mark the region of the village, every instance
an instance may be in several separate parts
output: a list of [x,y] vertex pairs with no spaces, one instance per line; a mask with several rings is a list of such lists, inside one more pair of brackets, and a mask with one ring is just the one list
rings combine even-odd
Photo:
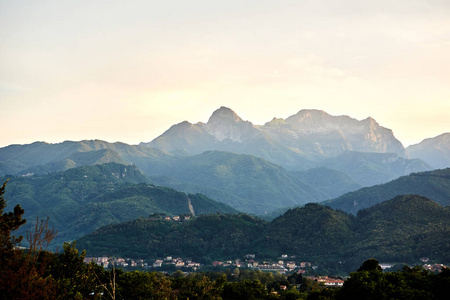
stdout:
[[[191,260],[178,257],[166,256],[168,257],[149,260],[125,258],[101,257],[88,257],[83,260],[87,263],[92,261],[105,268],[123,268],[128,269],[139,268],[151,271],[172,272],[178,270],[188,273],[200,270],[218,270],[242,268],[244,269],[259,270],[263,272],[277,272],[281,274],[292,274],[294,273],[301,274],[312,280],[329,287],[338,287],[343,285],[344,280],[340,278],[334,278],[327,276],[321,276],[315,275],[315,271],[318,267],[309,262],[295,260],[295,256],[289,256],[283,253],[278,261],[256,261],[256,254],[248,254],[241,259],[218,261],[213,261],[209,264],[202,264]],[[423,258],[420,260],[424,263],[423,268],[432,272],[440,272],[442,268],[447,268],[442,264],[427,264],[428,258]],[[382,270],[392,268],[393,264],[381,263]]]
[[275,262],[266,261],[258,262],[255,254],[248,254],[242,259],[220,261],[213,261],[207,265],[198,263],[188,259],[177,257],[168,256],[164,258],[145,261],[144,259],[119,258],[113,257],[86,257],[84,260],[86,264],[92,261],[105,268],[109,268],[113,266],[117,268],[139,267],[149,269],[185,269],[189,268],[193,271],[196,271],[201,268],[211,267],[220,268],[245,268],[259,270],[269,272],[278,272],[282,274],[291,273],[295,272],[299,274],[305,274],[307,269],[315,270],[318,266],[314,266],[309,262],[297,262],[292,259],[296,258],[285,254],[281,255],[281,259]]

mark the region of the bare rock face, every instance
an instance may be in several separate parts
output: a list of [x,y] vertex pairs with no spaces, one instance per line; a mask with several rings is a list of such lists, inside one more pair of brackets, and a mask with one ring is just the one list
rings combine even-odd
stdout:
[[415,158],[422,159],[433,167],[441,169],[450,167],[450,133],[445,133],[440,135],[433,138],[426,139],[418,144],[407,147],[407,155],[411,158]]
[[260,128],[266,132],[273,138],[281,143],[286,144],[291,148],[311,156],[318,156],[333,157],[339,155],[345,151],[355,151],[385,153],[390,152],[395,153],[401,156],[405,155],[404,147],[394,136],[391,130],[380,126],[375,120],[370,117],[361,121],[345,116],[332,116],[323,111],[315,110],[301,110],[296,114],[287,118],[284,122],[279,119],[275,119]]
[[345,116],[332,116],[321,110],[302,110],[286,119],[276,118],[262,126],[255,126],[251,122],[242,120],[232,109],[225,107],[221,107],[212,113],[207,123],[192,124],[186,121],[173,126],[160,136],[149,143],[142,144],[150,146],[172,153],[198,154],[208,150],[217,150],[258,156],[288,168],[301,165],[305,166],[310,162],[315,162],[332,157],[336,157],[347,151],[353,151],[383,153],[395,153],[400,156],[405,156],[405,150],[401,143],[394,137],[392,131],[379,125],[374,119],[370,118],[361,121]]
[[242,143],[245,142],[246,138],[249,138],[256,129],[254,128],[253,124],[247,121],[243,121],[235,112],[230,109],[225,107],[222,107],[213,113],[209,120],[204,126],[207,132],[215,137],[220,142],[226,139],[228,139],[234,142]]

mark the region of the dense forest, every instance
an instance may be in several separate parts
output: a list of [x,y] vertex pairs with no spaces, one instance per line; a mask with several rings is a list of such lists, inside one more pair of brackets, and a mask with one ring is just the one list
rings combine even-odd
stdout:
[[384,262],[416,264],[420,262],[420,258],[425,257],[440,263],[450,263],[450,209],[442,206],[424,197],[415,195],[404,195],[360,211],[356,216],[348,213],[317,204],[308,204],[303,207],[289,210],[283,215],[270,222],[244,214],[233,215],[219,214],[199,216],[187,222],[170,222],[153,218],[142,218],[132,221],[103,227],[79,240],[79,245],[94,256],[113,255],[141,258],[153,258],[169,256],[188,257],[205,264],[218,259],[235,259],[253,252],[259,260],[276,258],[284,254],[294,256],[299,260],[310,261],[318,265],[326,265],[326,270],[332,273],[350,272],[359,266],[367,258],[374,257]]

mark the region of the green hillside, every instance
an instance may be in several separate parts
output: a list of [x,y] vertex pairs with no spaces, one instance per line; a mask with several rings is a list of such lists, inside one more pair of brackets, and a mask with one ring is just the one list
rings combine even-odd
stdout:
[[292,209],[270,223],[242,214],[238,216],[224,215],[214,215],[198,217],[188,222],[178,223],[148,219],[142,219],[116,225],[106,226],[80,239],[79,244],[81,248],[86,248],[90,255],[122,255],[151,258],[173,255],[184,257],[194,257],[201,260],[242,257],[245,253],[254,253],[259,260],[279,257],[283,254],[294,255],[298,260],[324,264],[337,270],[352,270],[368,258],[373,257],[386,262],[417,263],[422,256],[443,263],[450,262],[450,209],[421,196],[408,195],[397,197],[391,200],[362,211],[356,216],[317,204],[309,204],[304,207]]
[[11,177],[5,195],[11,208],[18,203],[25,209],[25,216],[28,220],[27,225],[23,226],[22,231],[31,227],[36,217],[43,218],[49,217],[49,224],[59,232],[55,244],[75,239],[104,225],[112,223],[117,223],[142,217],[157,213],[170,215],[191,214],[190,203],[195,214],[214,213],[218,211],[225,213],[236,213],[235,209],[214,201],[200,194],[187,194],[170,188],[151,185],[149,179],[134,165],[124,165],[113,163],[103,164],[69,169],[65,172],[42,175]]
[[197,261],[205,262],[219,258],[231,259],[237,256],[242,256],[252,250],[254,240],[266,226],[266,222],[244,214],[232,215],[213,214],[198,217],[191,221],[180,223],[149,218],[144,218],[120,224],[106,226],[78,240],[77,246],[88,249],[90,255],[120,255],[128,257],[164,257],[169,255],[189,257]]
[[177,168],[172,168],[171,173],[168,175],[181,181],[202,186],[211,187],[233,194],[241,198],[256,201],[265,207],[267,211],[246,211],[252,213],[258,213],[262,214],[270,210],[280,207],[317,201],[312,194],[304,189],[299,183],[295,182],[283,168],[262,159],[247,155],[239,155],[227,152],[209,151],[202,154],[183,158],[177,162]]
[[408,261],[413,257],[428,256],[432,255],[434,259],[447,261],[450,257],[450,208],[442,206],[435,202],[424,197],[416,195],[407,195],[405,196],[398,196],[394,199],[383,202],[366,209],[360,210],[357,215],[357,231],[360,237],[353,250],[356,255],[366,257],[376,257],[380,260],[399,261]]
[[273,253],[274,255],[281,253],[297,254],[301,253],[307,254],[309,258],[326,256],[330,258],[339,256],[347,246],[347,243],[351,241],[353,236],[354,217],[346,213],[334,210],[330,208],[316,204],[310,203],[301,208],[290,209],[284,215],[279,217],[272,221],[260,243],[264,244],[268,249],[276,249],[278,253]]
[[357,191],[348,193],[335,199],[323,202],[323,204],[327,205],[333,208],[338,209],[355,214],[358,210],[372,206],[376,204],[393,198],[398,195],[415,194],[421,195],[427,197],[440,204],[446,206],[450,205],[450,168],[437,170],[427,172],[415,173],[401,177],[385,184],[364,188]]

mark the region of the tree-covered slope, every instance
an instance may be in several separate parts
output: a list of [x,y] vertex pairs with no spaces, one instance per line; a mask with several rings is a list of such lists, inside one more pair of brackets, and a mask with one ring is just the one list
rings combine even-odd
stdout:
[[437,170],[427,172],[415,173],[405,176],[399,178],[390,182],[380,185],[364,188],[357,191],[348,193],[335,199],[333,199],[322,203],[336,209],[340,209],[355,214],[358,210],[372,206],[376,204],[393,198],[398,195],[413,194],[421,195],[427,197],[440,204],[446,206],[450,205],[450,168],[447,169]]
[[302,253],[310,258],[317,256],[324,256],[335,257],[341,254],[344,249],[353,239],[353,229],[354,217],[346,213],[339,211],[317,204],[310,203],[301,208],[290,209],[284,215],[274,219],[268,228],[260,242],[265,245],[267,249],[276,249],[278,253],[298,254]]
[[291,177],[285,169],[260,158],[248,155],[239,154],[235,154],[228,152],[212,151],[208,151],[198,155],[186,157],[177,161],[177,167],[172,168],[168,175],[177,179],[182,182],[218,189],[237,196],[243,199],[248,199],[252,201],[257,202],[265,207],[264,211],[254,209],[246,212],[263,214],[268,211],[285,206],[304,204],[308,202],[317,202],[320,198],[321,192],[313,187]]
[[213,214],[197,217],[191,221],[183,222],[177,222],[162,220],[156,220],[152,218],[144,218],[120,224],[106,226],[78,240],[79,247],[88,249],[90,255],[120,255],[132,257],[155,257],[176,256],[189,257],[198,261],[206,262],[215,259],[230,259],[244,255],[252,250],[253,241],[266,226],[266,222],[244,214],[234,215]]
[[366,257],[377,257],[378,260],[404,262],[410,261],[412,257],[431,257],[439,261],[448,261],[450,257],[450,207],[443,207],[437,203],[425,197],[416,195],[404,195],[375,205],[366,209],[360,210],[357,215],[357,231],[359,238],[351,251],[356,255]]
[[32,226],[36,217],[44,218],[49,217],[49,224],[59,232],[56,242],[71,240],[75,239],[104,225],[126,221],[156,213],[161,213],[169,215],[189,214],[193,211],[197,214],[221,212],[228,213],[235,213],[235,210],[221,203],[216,202],[202,195],[179,192],[170,188],[155,186],[151,185],[149,179],[134,165],[124,165],[113,163],[103,164],[69,169],[65,172],[43,175],[11,177],[7,189],[6,196],[11,206],[19,203],[25,210],[25,217],[30,221],[21,230],[25,230]]
[[422,256],[442,263],[450,262],[450,210],[422,196],[409,195],[398,197],[360,212],[356,217],[350,214],[317,204],[309,204],[304,207],[290,210],[270,223],[242,214],[238,216],[219,215],[203,216],[184,223],[147,219],[103,227],[79,240],[80,245],[93,255],[115,254],[156,258],[166,255],[214,259],[225,258],[237,258],[247,253],[254,253],[259,260],[278,257],[282,254],[294,255],[299,260],[320,263],[334,264],[339,268],[351,270],[368,258],[372,257],[389,262],[418,263]]

